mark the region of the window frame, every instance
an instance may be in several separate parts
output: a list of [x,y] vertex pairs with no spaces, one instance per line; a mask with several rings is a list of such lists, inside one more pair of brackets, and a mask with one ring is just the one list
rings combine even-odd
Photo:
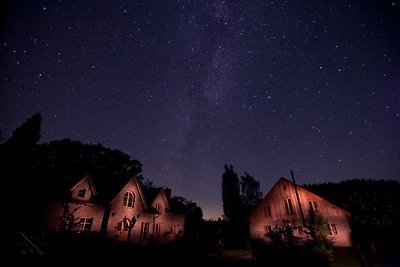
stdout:
[[81,188],[78,190],[77,197],[80,198],[85,198],[86,194],[86,189],[85,188]]
[[78,231],[79,232],[90,232],[92,228],[93,224],[93,217],[81,217],[79,222]]
[[135,194],[133,192],[129,192],[129,191],[125,193],[123,199],[123,206],[126,207],[130,208],[134,208],[135,202]]
[[294,211],[292,202],[290,198],[286,198],[288,199],[285,199],[284,203],[286,215],[294,215]]

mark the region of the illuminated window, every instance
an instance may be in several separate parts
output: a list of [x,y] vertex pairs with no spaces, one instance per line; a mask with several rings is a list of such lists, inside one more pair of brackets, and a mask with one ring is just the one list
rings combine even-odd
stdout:
[[157,213],[161,214],[161,211],[162,209],[160,204],[156,204],[155,207],[155,209],[159,212]]
[[154,231],[154,235],[155,237],[159,236],[160,232],[160,224],[155,224]]
[[170,233],[173,235],[177,234],[176,233],[176,225],[173,225],[170,229]]
[[266,217],[270,217],[271,215],[271,211],[270,206],[268,206],[264,208],[264,216]]
[[330,232],[329,235],[338,235],[338,232],[335,224],[328,224],[328,227],[330,228],[328,228]]
[[294,213],[291,199],[286,199],[284,205],[285,203],[285,210],[287,215],[293,215]]
[[121,220],[119,223],[118,221],[117,227],[117,231],[122,231],[123,227],[122,229],[123,224]]
[[309,205],[310,209],[311,210],[316,213],[318,212],[317,205],[318,204],[314,201],[309,201]]
[[149,222],[142,222],[141,227],[140,236],[140,240],[148,240],[149,236]]
[[126,192],[124,196],[123,202],[123,206],[129,207],[132,208],[134,207],[135,196],[134,194],[130,192]]
[[86,231],[90,231],[92,226],[93,220],[92,216],[91,218],[81,218],[79,224],[79,230],[77,231],[81,232]]
[[83,188],[82,188],[78,191],[78,195],[76,195],[80,198],[84,198],[86,193],[86,190]]
[[119,223],[118,221],[117,227],[117,231],[127,231],[129,228],[131,224],[131,221],[125,217],[126,218],[122,219]]

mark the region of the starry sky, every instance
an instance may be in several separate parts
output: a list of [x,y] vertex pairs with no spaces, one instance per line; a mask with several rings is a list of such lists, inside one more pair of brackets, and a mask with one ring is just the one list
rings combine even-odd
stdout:
[[225,163],[232,164],[239,176],[247,172],[260,181],[264,195],[282,175],[290,179],[290,170],[294,171],[298,183],[335,182],[355,178],[400,179],[400,1],[396,0],[243,1],[191,1],[75,0],[27,1],[16,0],[1,2],[0,63],[0,128],[3,142],[8,139],[14,130],[36,112],[40,112],[43,117],[40,143],[68,138],[87,143],[97,143],[123,151],[142,162],[144,176],[159,186],[171,186],[173,195],[180,195],[192,200],[202,207],[205,218],[219,218],[222,213],[221,180]]

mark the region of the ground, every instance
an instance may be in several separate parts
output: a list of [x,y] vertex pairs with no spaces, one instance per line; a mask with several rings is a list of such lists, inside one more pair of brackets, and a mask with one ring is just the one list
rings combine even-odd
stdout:
[[[62,236],[57,235],[48,237],[44,239],[36,238],[32,240],[37,246],[43,254],[45,259],[68,261],[72,259],[92,259],[96,261],[103,261],[108,262],[111,260],[128,263],[133,262],[146,262],[150,266],[154,266],[158,264],[162,264],[166,266],[205,266],[210,267],[217,266],[221,267],[226,266],[261,266],[265,265],[254,258],[250,249],[231,249],[225,248],[219,251],[211,250],[207,247],[203,246],[197,246],[190,242],[184,241],[166,245],[159,245],[139,246],[103,238],[96,236],[87,237],[83,236],[67,235]],[[357,267],[361,266],[356,250],[347,248],[335,248],[335,261],[332,267]],[[28,256],[37,255],[34,248],[30,247],[29,243],[22,244],[20,241],[16,247],[15,255],[22,256]]]

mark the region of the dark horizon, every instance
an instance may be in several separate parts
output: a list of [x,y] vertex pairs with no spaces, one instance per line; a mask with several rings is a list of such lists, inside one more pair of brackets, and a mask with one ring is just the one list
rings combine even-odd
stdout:
[[281,176],[290,179],[290,170],[294,171],[297,184],[335,182],[358,178],[382,179],[399,181],[400,115],[400,1],[320,1],[316,3],[248,1],[155,2],[143,1],[21,1],[2,2],[0,43],[0,129],[4,143],[13,131],[37,111],[43,115],[40,143],[67,138],[85,143],[99,143],[106,147],[120,150],[143,163],[143,176],[157,185],[171,187],[172,193],[191,199],[202,207],[206,219],[222,216],[221,179],[225,164],[232,164],[239,177],[248,171],[260,184],[264,196]]

